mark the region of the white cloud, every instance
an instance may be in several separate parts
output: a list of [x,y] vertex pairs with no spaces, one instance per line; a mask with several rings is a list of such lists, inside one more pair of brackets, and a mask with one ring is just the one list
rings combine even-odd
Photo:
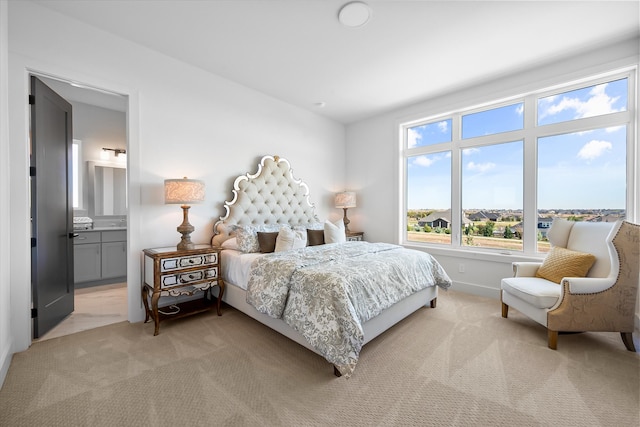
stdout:
[[520,116],[522,116],[524,111],[524,103],[520,104],[516,107],[516,114]]
[[419,132],[412,128],[409,128],[407,132],[407,140],[408,148],[412,148],[417,146],[419,142],[422,137]]
[[548,106],[541,107],[540,118],[559,113],[566,110],[574,110],[574,119],[596,116],[616,112],[621,110],[613,108],[613,105],[620,97],[611,97],[606,94],[606,88],[608,84],[604,83],[593,87],[589,93],[589,97],[584,101],[578,98],[571,98],[564,96],[560,99],[558,103],[553,103],[557,97],[555,96],[548,100]]
[[442,121],[437,123],[437,126],[440,132],[445,133],[448,131],[448,121]]
[[610,151],[612,148],[612,143],[607,141],[597,140],[591,140],[582,147],[578,153],[578,157],[585,160],[592,160],[596,158],[601,156],[605,151]]
[[481,163],[469,162],[467,165],[467,169],[470,170],[480,172],[485,172],[489,170],[496,168],[496,164],[491,162]]
[[432,165],[437,159],[435,158],[430,158],[426,156],[418,156],[413,160],[413,164],[418,165],[416,166],[428,167]]

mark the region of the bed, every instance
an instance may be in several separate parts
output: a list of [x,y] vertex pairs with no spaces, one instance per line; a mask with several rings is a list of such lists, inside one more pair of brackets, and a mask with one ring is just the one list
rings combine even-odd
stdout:
[[325,358],[334,367],[334,375],[349,377],[354,371],[362,346],[423,306],[435,308],[439,287],[446,290],[452,283],[444,270],[431,255],[396,245],[358,241],[345,241],[341,222],[320,221],[310,200],[309,187],[301,180],[295,178],[290,164],[286,159],[276,156],[265,156],[259,161],[256,172],[238,176],[234,181],[231,200],[224,203],[225,214],[215,223],[212,244],[221,247],[221,276],[225,283],[224,302]]

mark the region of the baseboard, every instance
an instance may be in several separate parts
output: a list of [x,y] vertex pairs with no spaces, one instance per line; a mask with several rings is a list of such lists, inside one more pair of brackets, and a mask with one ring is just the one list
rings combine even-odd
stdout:
[[458,291],[474,295],[479,296],[495,299],[500,299],[500,289],[495,288],[471,283],[457,281],[453,281],[452,283],[451,290]]
[[1,389],[5,379],[8,372],[9,367],[12,360],[12,346],[8,345],[4,350],[3,348],[3,353],[0,357],[0,389]]

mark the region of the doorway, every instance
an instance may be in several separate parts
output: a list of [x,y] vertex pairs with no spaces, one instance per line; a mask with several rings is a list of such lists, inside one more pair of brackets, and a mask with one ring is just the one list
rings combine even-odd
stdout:
[[[76,168],[74,172],[74,219],[91,218],[91,223],[74,224],[75,234],[85,233],[93,237],[101,235],[101,230],[114,235],[118,229],[126,237],[126,229],[128,213],[126,208],[119,212],[105,212],[94,209],[94,183],[89,181],[88,164],[99,162],[103,165],[112,165],[117,168],[127,168],[126,151],[128,147],[127,122],[128,97],[123,95],[64,80],[56,77],[34,74],[73,106],[73,129],[74,149],[77,149]],[[50,331],[36,340],[44,340],[114,323],[128,320],[127,313],[126,253],[123,257],[125,265],[120,274],[113,274],[113,257],[108,258],[111,271],[100,276],[100,263],[97,268],[98,276],[90,277],[80,274],[75,283],[74,297],[75,301],[74,311]],[[114,245],[121,245],[126,252],[127,241],[94,245],[98,251],[104,250],[105,254],[113,254]],[[84,247],[75,244],[74,249]],[[124,185],[128,187],[128,180]]]

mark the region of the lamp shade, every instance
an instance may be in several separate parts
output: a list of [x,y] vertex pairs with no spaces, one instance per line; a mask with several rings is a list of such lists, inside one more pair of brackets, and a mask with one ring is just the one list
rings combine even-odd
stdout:
[[356,192],[342,192],[335,195],[335,208],[352,208],[356,207]]
[[203,181],[184,178],[182,179],[165,179],[164,184],[165,204],[191,204],[203,202],[205,197],[205,185]]

